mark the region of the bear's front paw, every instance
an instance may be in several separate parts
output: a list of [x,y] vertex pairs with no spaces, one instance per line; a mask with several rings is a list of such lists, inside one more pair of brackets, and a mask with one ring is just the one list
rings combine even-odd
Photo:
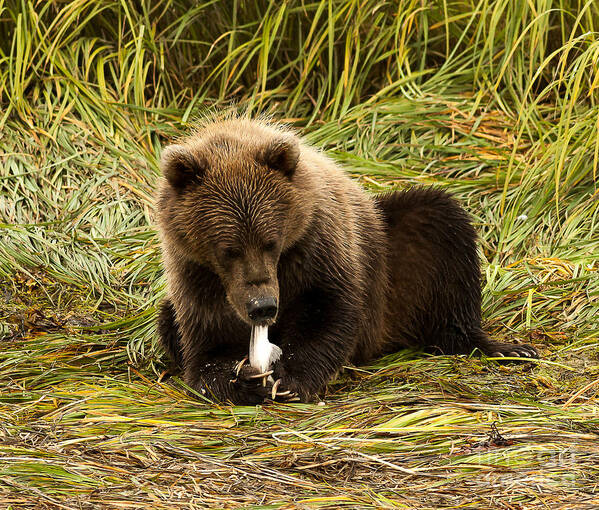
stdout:
[[282,362],[279,361],[274,364],[273,369],[273,377],[275,381],[273,385],[272,399],[281,402],[308,402],[310,399],[310,395],[306,388],[286,370]]
[[272,390],[272,384],[265,379],[270,373],[262,374],[250,365],[246,363],[242,365],[238,365],[234,371],[233,377],[230,381],[232,398],[233,403],[243,405],[253,405],[263,403],[266,399],[270,397]]
[[284,402],[297,402],[301,400],[298,393],[287,388],[289,388],[282,379],[277,379],[272,386],[271,391],[271,398],[273,401]]

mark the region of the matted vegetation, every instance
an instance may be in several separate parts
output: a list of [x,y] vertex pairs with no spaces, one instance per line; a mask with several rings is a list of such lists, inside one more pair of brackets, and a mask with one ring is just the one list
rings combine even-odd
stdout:
[[[599,504],[599,190],[599,5],[594,0],[262,1],[7,1],[0,1],[0,500],[1,508],[193,508],[216,507],[293,508],[597,508]],[[497,360],[399,353],[367,367],[350,367],[329,388],[324,405],[222,406],[189,398],[180,379],[160,379],[164,366],[155,342],[154,315],[164,288],[152,208],[160,146],[190,127],[205,110],[229,107],[270,114],[301,129],[310,141],[324,148],[373,192],[421,183],[451,188],[477,220],[485,262],[484,316],[493,336],[533,342],[543,359],[531,365],[500,365]]]

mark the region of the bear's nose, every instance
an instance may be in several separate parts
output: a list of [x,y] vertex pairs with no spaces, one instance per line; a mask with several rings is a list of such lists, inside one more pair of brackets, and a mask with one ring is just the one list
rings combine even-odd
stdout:
[[253,298],[245,305],[250,319],[256,321],[261,321],[271,319],[275,317],[277,312],[277,303],[275,297],[262,297],[258,298]]

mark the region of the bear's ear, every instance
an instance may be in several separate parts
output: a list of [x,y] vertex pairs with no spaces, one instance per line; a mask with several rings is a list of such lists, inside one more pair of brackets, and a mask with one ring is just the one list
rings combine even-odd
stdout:
[[273,169],[279,171],[289,178],[293,175],[298,163],[300,151],[297,140],[291,137],[282,137],[271,142],[263,149],[259,157],[260,162]]
[[171,185],[177,189],[181,189],[192,180],[199,182],[204,174],[207,167],[206,161],[202,158],[193,154],[190,150],[181,145],[169,145],[162,151],[161,160],[161,169],[164,176]]

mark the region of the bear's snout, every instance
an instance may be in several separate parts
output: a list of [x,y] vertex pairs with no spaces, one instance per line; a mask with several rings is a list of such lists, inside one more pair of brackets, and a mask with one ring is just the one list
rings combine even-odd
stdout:
[[277,300],[271,296],[259,297],[250,299],[246,304],[246,308],[249,318],[253,321],[258,322],[262,322],[274,319],[277,313]]

